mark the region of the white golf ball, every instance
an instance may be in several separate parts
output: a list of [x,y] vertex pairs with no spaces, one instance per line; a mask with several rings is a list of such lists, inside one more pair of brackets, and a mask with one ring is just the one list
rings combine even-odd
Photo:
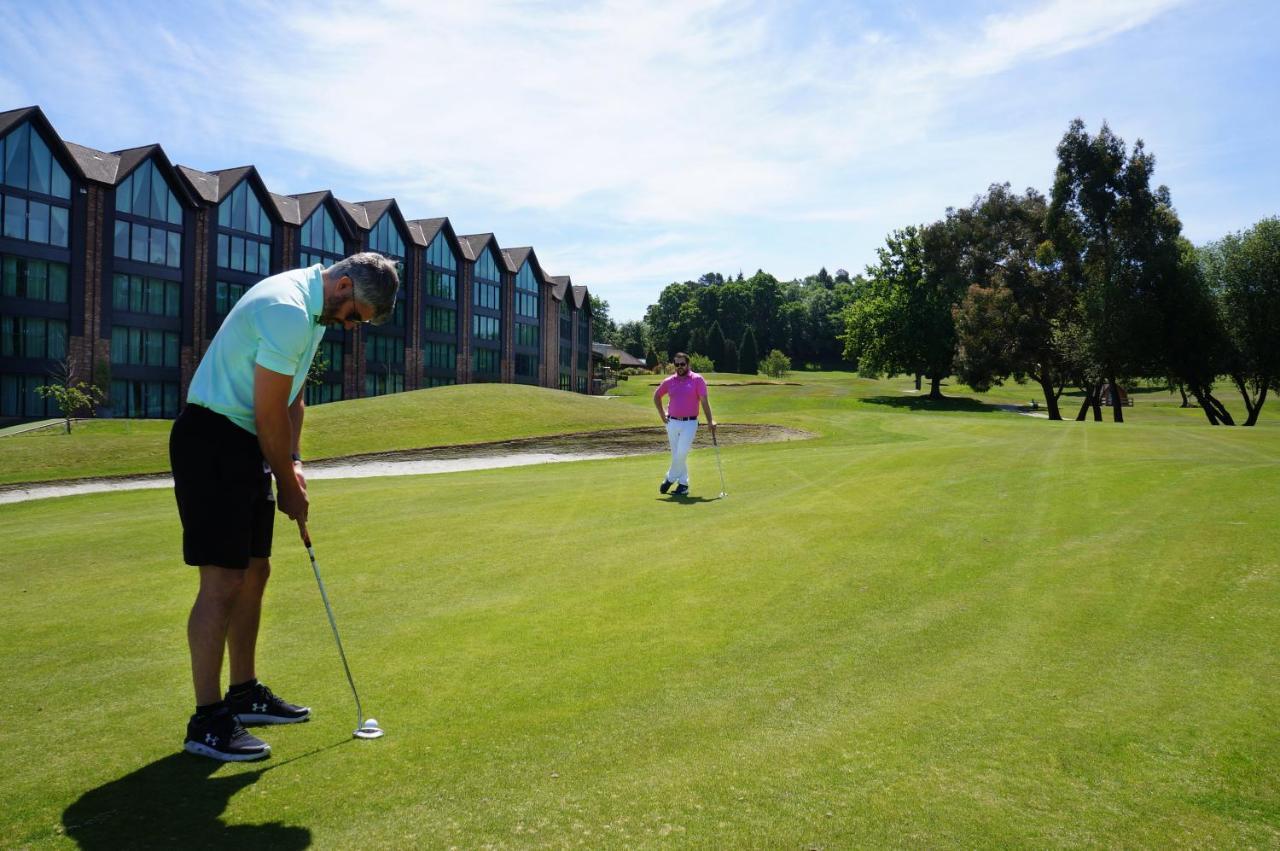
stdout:
[[373,718],[368,718],[370,719],[366,719],[363,725],[364,728],[376,728],[379,726],[377,720]]

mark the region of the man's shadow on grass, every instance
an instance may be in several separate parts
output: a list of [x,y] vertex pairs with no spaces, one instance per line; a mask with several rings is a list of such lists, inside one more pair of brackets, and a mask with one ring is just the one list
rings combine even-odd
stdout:
[[721,497],[711,497],[684,495],[672,495],[657,498],[658,502],[670,504],[685,504],[708,503],[718,501]]
[[62,813],[63,832],[83,849],[154,848],[270,848],[285,851],[308,848],[312,841],[311,830],[275,822],[253,825],[227,825],[220,819],[233,795],[256,782],[267,771],[287,764],[291,759],[255,770],[216,777],[211,776],[224,764],[181,752],[164,757],[128,775],[86,792]]

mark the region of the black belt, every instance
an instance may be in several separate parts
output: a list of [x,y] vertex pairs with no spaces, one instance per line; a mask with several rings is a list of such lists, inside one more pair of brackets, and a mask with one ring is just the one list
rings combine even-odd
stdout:
[[697,416],[685,417],[673,416],[669,416],[668,419],[670,420],[687,421],[696,420],[699,418]]

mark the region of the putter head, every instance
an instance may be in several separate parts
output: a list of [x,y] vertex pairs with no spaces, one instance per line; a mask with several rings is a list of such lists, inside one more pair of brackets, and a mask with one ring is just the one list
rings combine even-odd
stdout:
[[353,733],[353,737],[361,739],[374,739],[382,737],[385,732],[378,726],[378,722],[371,718],[364,721]]

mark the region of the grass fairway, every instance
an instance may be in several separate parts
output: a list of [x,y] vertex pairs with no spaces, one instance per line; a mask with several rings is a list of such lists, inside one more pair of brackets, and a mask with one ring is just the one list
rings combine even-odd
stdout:
[[[712,387],[717,419],[793,425],[821,435],[814,440],[723,448],[729,497],[723,501],[711,452],[694,451],[694,499],[680,504],[657,496],[664,460],[655,456],[421,477],[313,482],[314,545],[365,706],[389,732],[378,742],[353,742],[354,709],[305,553],[280,521],[259,668],[276,691],[314,707],[312,723],[263,732],[275,751],[267,763],[221,766],[178,753],[190,703],[184,629],[195,577],[179,564],[177,515],[167,491],[141,491],[46,500],[0,508],[0,649],[0,751],[8,761],[0,847],[267,846],[279,848],[536,847],[1277,847],[1280,829],[1280,416],[1270,408],[1256,429],[1210,429],[1188,412],[1139,401],[1126,425],[1046,422],[959,400],[936,407],[901,400],[906,381],[871,383],[844,375],[796,376],[801,386]],[[615,401],[585,400],[612,418],[653,422],[648,384],[632,378]]]

